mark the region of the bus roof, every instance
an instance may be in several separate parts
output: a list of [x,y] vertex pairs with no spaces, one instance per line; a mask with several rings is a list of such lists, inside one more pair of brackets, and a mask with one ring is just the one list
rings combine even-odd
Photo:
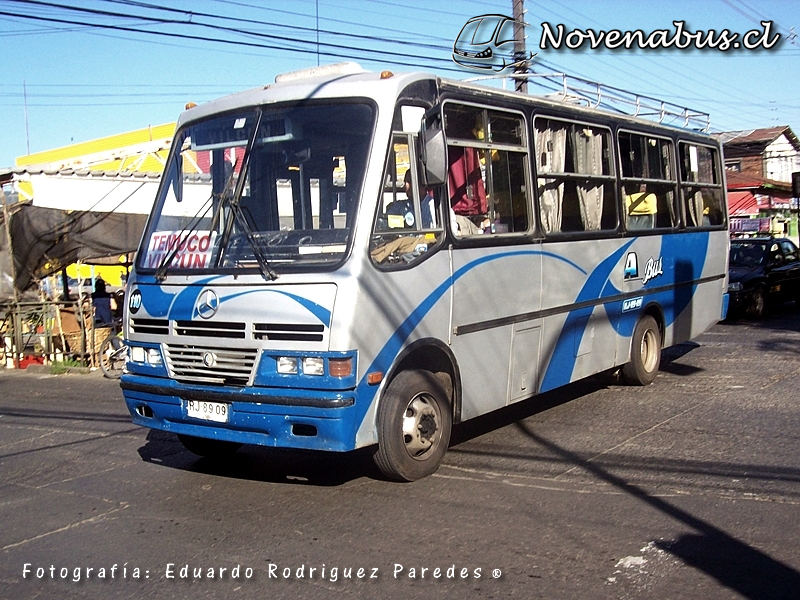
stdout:
[[249,106],[315,98],[370,97],[394,100],[400,91],[414,81],[427,80],[438,82],[442,88],[485,96],[490,94],[513,101],[521,100],[562,110],[566,108],[584,114],[588,117],[601,115],[640,126],[644,124],[708,136],[710,121],[708,114],[662,100],[560,73],[527,75],[530,81],[555,87],[556,91],[546,94],[532,94],[486,85],[486,81],[507,78],[503,76],[470,80],[443,79],[431,73],[419,72],[365,71],[355,63],[339,63],[277,75],[275,83],[226,96],[186,110],[179,119],[178,125],[214,114]]

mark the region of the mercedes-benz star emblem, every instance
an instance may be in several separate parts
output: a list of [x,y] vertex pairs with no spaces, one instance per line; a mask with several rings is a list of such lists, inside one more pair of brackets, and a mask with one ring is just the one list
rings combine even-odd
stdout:
[[217,358],[213,352],[207,351],[202,354],[202,361],[205,366],[209,368],[216,366]]
[[198,298],[195,308],[198,315],[204,319],[208,319],[215,315],[219,307],[219,300],[217,295],[212,289],[207,289],[202,292]]

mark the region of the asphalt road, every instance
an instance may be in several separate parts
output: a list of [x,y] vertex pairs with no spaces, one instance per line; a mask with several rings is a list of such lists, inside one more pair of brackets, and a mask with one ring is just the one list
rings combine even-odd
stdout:
[[0,599],[241,598],[428,598],[657,599],[800,598],[800,407],[797,400],[800,369],[800,311],[787,304],[761,322],[723,322],[697,340],[665,352],[657,382],[646,388],[625,387],[609,375],[599,376],[457,428],[452,448],[437,475],[409,485],[381,481],[365,452],[341,456],[244,448],[225,463],[210,462],[185,452],[174,437],[130,425],[117,383],[98,376],[0,371]]

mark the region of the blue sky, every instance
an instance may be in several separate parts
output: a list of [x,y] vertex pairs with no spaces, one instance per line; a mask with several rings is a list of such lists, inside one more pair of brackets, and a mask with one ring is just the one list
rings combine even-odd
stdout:
[[[452,78],[474,77],[477,73],[456,66],[451,59],[452,43],[469,17],[490,13],[512,14],[511,0],[460,0],[456,2],[432,2],[428,0],[295,0],[288,2],[233,0],[0,0],[0,55],[3,67],[0,85],[0,169],[13,166],[18,156],[176,120],[187,101],[200,103],[222,95],[272,82],[279,72],[353,59],[369,70],[430,70]],[[561,71],[711,113],[712,132],[788,125],[800,134],[800,39],[792,36],[800,26],[800,7],[796,0],[768,1],[745,0],[588,0],[526,1],[527,47],[539,51],[535,72]],[[569,48],[538,50],[545,23],[568,31],[675,31],[674,20],[684,21],[687,32],[729,31],[740,35],[762,29],[761,20],[772,21],[771,32],[782,37],[771,49],[646,49]]]

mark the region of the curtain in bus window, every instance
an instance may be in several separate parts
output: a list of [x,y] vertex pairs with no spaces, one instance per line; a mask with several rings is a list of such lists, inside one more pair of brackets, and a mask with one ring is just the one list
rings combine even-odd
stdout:
[[704,203],[702,193],[699,189],[693,193],[687,190],[687,202],[689,221],[689,226],[701,226],[703,217]]
[[477,215],[486,215],[488,208],[487,199],[478,148],[450,146],[448,150],[449,158],[449,167],[448,178],[450,194],[451,207],[456,215],[472,216]]
[[[563,173],[565,167],[567,132],[566,125],[560,126],[552,122],[547,122],[546,126],[542,129],[537,130],[536,145],[538,168],[539,173]],[[546,232],[555,232],[561,230],[562,208],[562,203],[564,192],[564,183],[562,179],[556,179],[540,177],[538,181],[538,188],[541,206],[541,213],[542,224]]]
[[[661,178],[669,180],[676,179],[675,169],[673,168],[672,149],[671,143],[662,139],[661,144],[662,174]],[[673,193],[666,192],[667,203],[670,219],[670,225],[675,226],[678,222]]]
[[[576,172],[583,174],[596,175],[603,175],[603,136],[586,127],[576,126],[572,132]],[[603,184],[594,183],[588,180],[579,183],[577,189],[579,197],[581,217],[586,231],[600,230],[603,210]]]

